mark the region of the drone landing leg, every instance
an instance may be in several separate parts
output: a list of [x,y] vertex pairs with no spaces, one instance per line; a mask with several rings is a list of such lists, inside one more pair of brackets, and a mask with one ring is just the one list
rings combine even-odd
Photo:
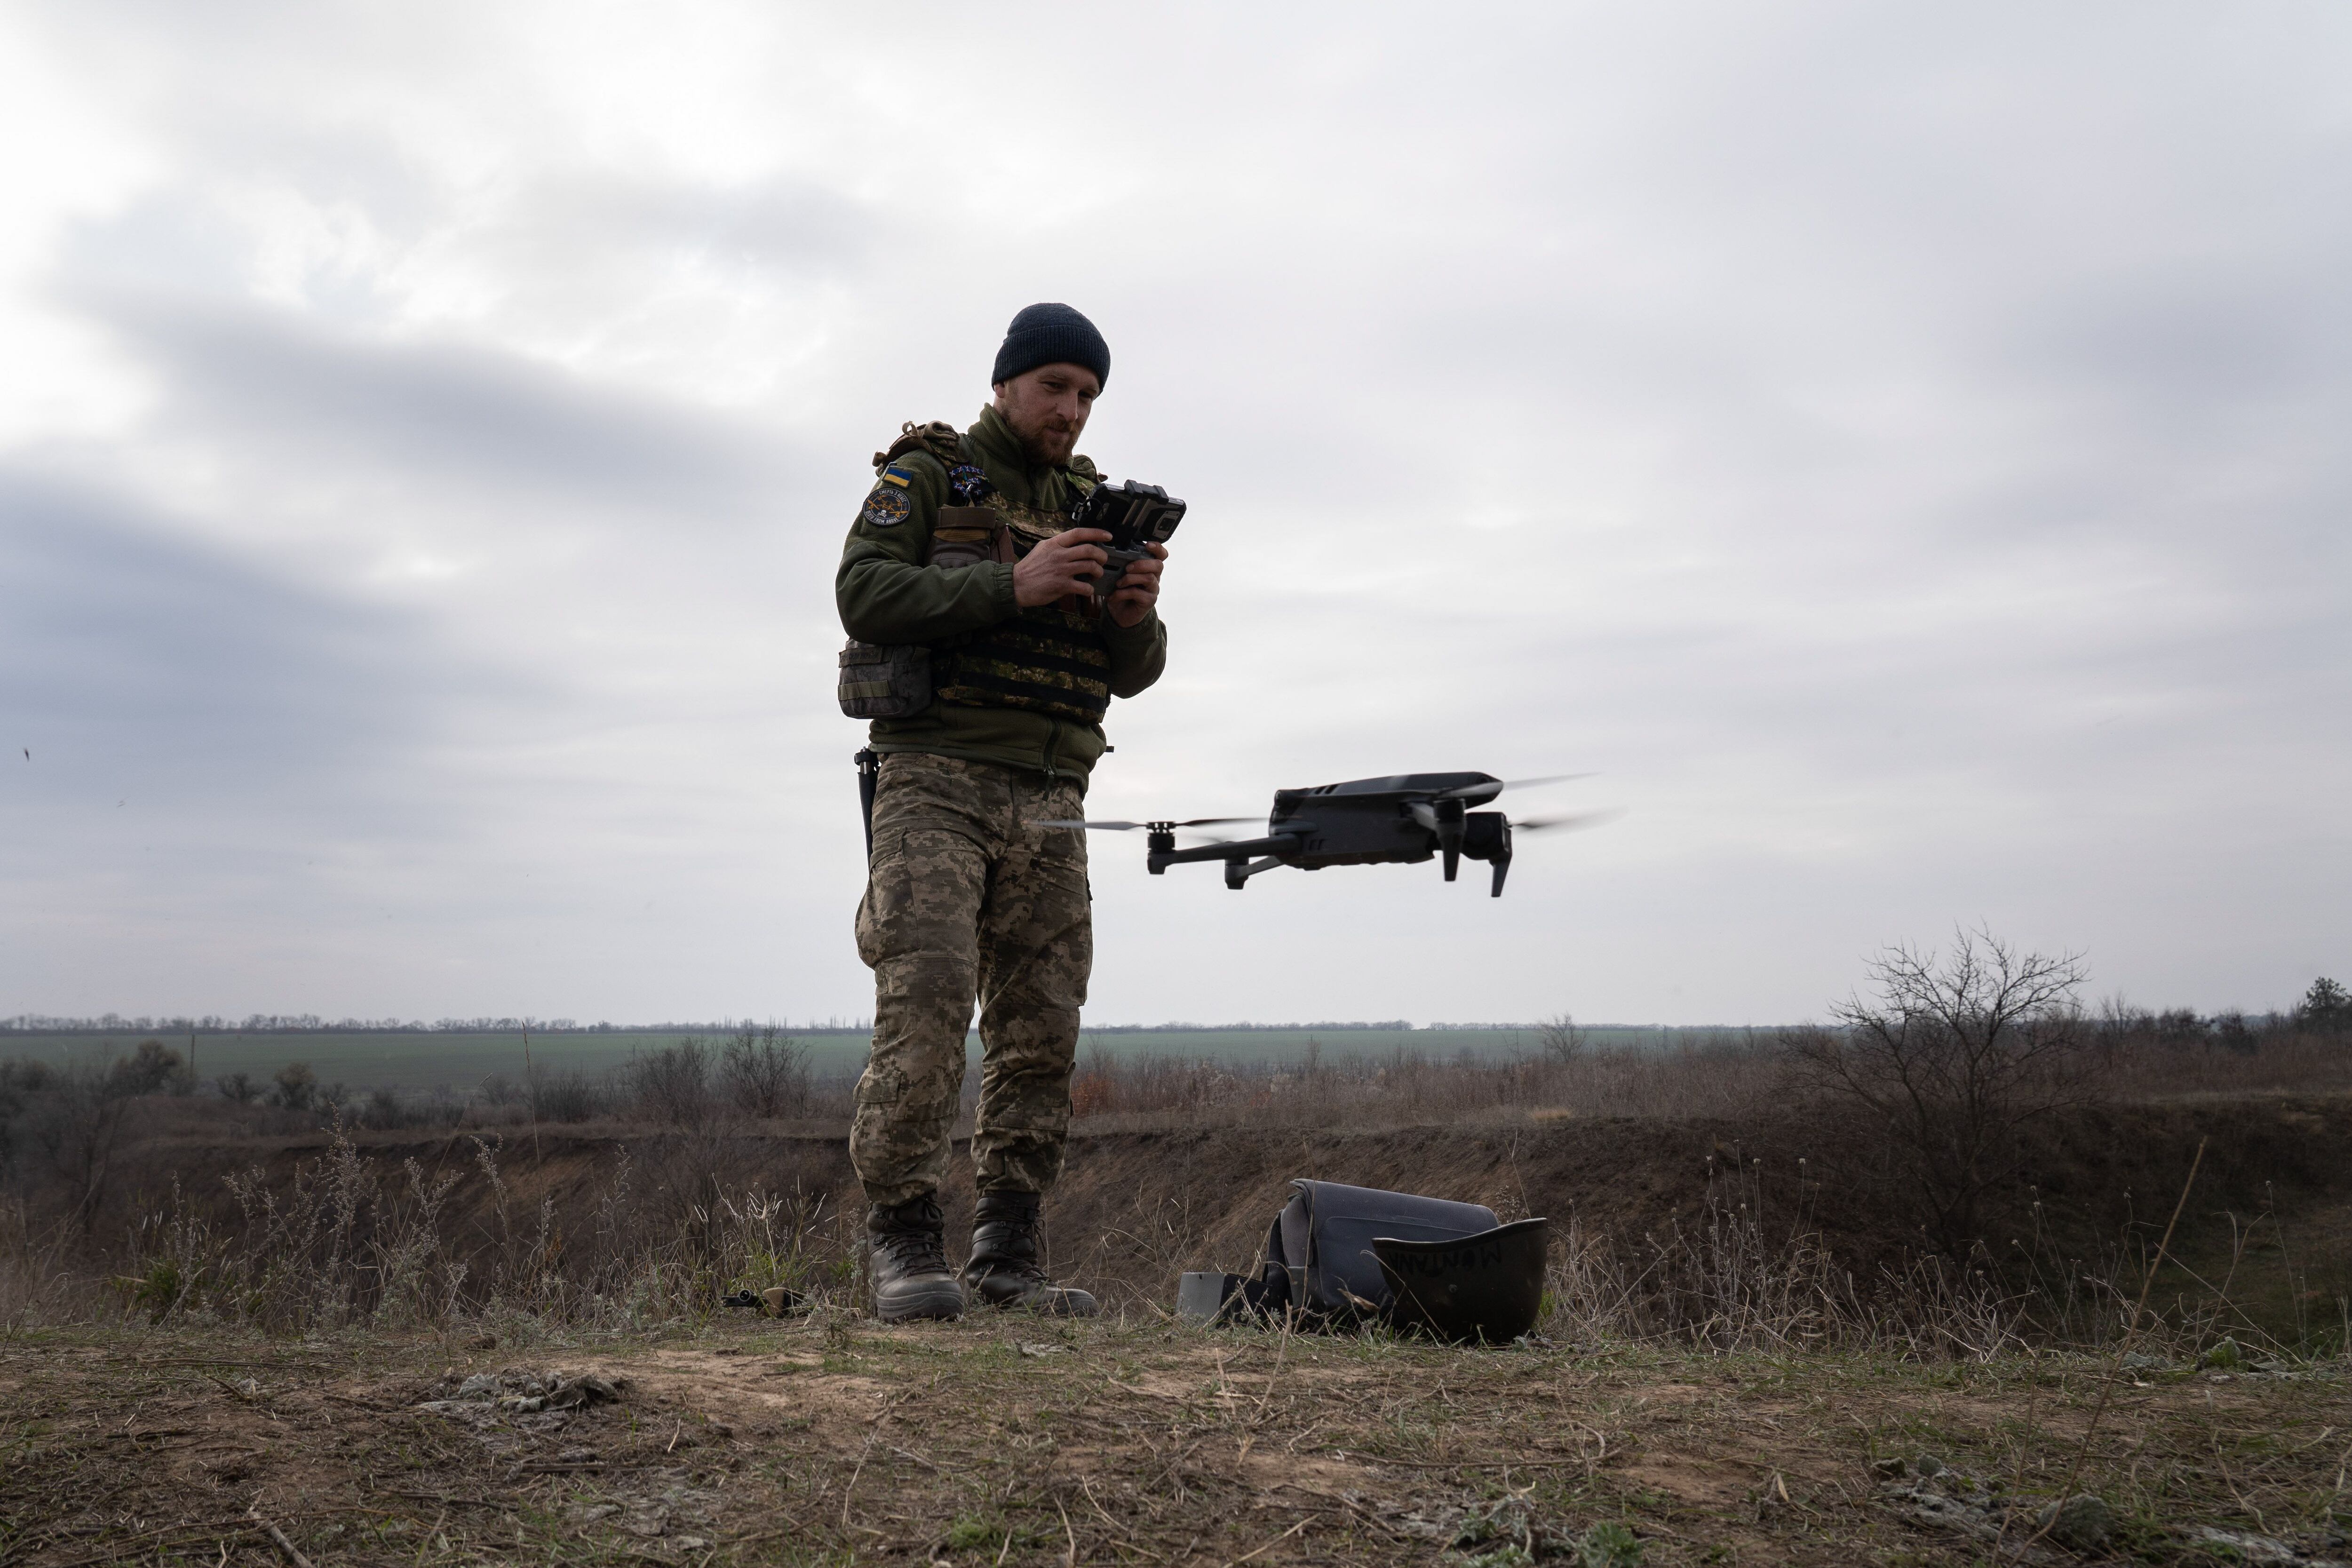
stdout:
[[1493,872],[1490,897],[1500,898],[1512,856],[1506,850],[1493,858]]
[[1258,873],[1286,863],[1280,856],[1269,856],[1254,861],[1230,860],[1225,861],[1225,882],[1230,890],[1242,890],[1248,878]]

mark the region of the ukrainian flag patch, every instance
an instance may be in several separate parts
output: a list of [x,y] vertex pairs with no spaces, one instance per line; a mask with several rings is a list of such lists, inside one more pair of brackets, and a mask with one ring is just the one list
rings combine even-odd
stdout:
[[903,489],[911,486],[912,471],[898,463],[893,463],[883,469],[879,477],[881,481],[898,486]]

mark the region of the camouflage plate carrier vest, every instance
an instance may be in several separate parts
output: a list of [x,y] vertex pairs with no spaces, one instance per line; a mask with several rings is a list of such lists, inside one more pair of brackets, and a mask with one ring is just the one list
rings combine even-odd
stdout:
[[[931,647],[933,695],[937,700],[963,705],[1023,709],[1087,724],[1099,724],[1108,709],[1110,657],[1100,629],[1100,609],[1092,595],[1068,595],[1054,605],[1025,607],[996,625],[938,640]],[[999,495],[964,453],[960,434],[943,421],[907,428],[898,440],[875,459],[877,469],[908,451],[925,450],[948,468],[951,500],[962,502],[940,509],[927,563],[950,569],[1019,559],[1035,544],[1068,527],[1067,515],[1014,504]],[[1085,489],[1097,482],[1089,461],[1073,458],[1072,479]]]

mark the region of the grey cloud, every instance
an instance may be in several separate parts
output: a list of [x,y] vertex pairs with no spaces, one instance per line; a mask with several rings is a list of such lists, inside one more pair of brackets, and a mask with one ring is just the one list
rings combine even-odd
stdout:
[[432,730],[431,709],[468,679],[432,650],[426,629],[411,616],[308,588],[214,546],[136,504],[46,481],[18,469],[0,469],[0,705],[23,798],[110,805],[123,790],[254,813],[332,808],[320,795],[374,794],[375,770],[419,745]]
[[860,269],[881,247],[909,226],[874,205],[808,180],[780,175],[733,185],[713,184],[666,184],[614,176],[574,175],[551,180],[514,216],[507,242],[555,257],[608,256],[613,251],[691,252],[729,265],[744,265],[802,277],[833,277]]
[[392,343],[331,331],[291,315],[202,300],[142,294],[94,300],[95,313],[121,334],[128,348],[163,374],[172,393],[163,420],[283,462],[343,472],[355,464],[416,480],[568,498],[593,510],[616,505],[660,510],[686,521],[738,516],[759,503],[790,467],[790,450],[711,416],[697,416],[651,398],[602,390],[517,356],[438,343]]
[[2352,309],[2340,282],[2352,259],[2352,231],[2346,232],[2291,272],[2259,264],[2150,269],[2053,294],[2018,322],[2015,370],[2109,399],[2116,426],[2154,447],[2174,447],[2185,440],[2208,452],[2221,442],[2245,440],[2248,421],[2272,422],[2289,412],[2305,429],[2313,400],[2341,414],[2352,411]]

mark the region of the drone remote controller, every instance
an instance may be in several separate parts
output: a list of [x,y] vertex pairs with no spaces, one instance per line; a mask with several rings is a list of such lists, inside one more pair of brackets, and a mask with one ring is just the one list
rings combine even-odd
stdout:
[[1111,539],[1102,546],[1108,558],[1103,574],[1095,583],[1097,601],[1107,601],[1129,565],[1147,555],[1146,543],[1163,543],[1172,535],[1186,511],[1186,502],[1169,496],[1163,488],[1131,479],[1116,486],[1101,484],[1080,500],[1072,514],[1072,526],[1100,529],[1111,533]]

